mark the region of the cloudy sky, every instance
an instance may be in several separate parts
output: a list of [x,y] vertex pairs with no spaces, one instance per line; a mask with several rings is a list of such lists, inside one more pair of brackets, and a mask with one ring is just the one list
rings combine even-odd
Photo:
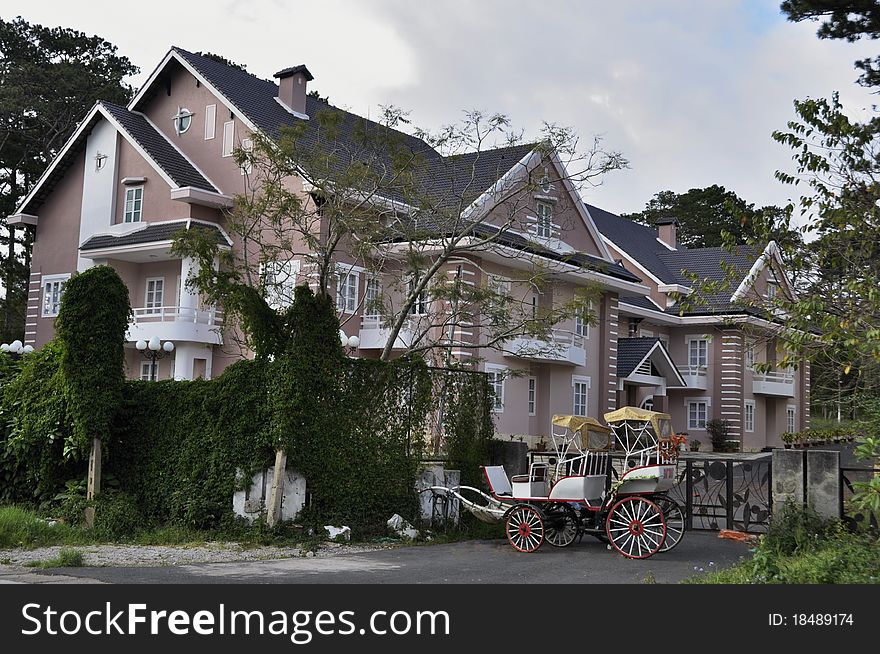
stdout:
[[850,44],[817,40],[814,24],[789,24],[778,12],[779,0],[587,0],[502,1],[498,0],[316,0],[114,1],[65,2],[0,0],[0,15],[7,19],[19,13],[30,22],[71,27],[109,39],[143,71],[131,81],[137,87],[171,45],[218,53],[247,65],[250,71],[264,78],[284,67],[305,62],[316,78],[311,84],[335,104],[366,116],[389,103],[410,110],[413,122],[431,129],[459,119],[463,110],[475,108],[508,114],[515,126],[535,135],[544,120],[574,127],[582,137],[603,134],[607,147],[622,151],[632,168],[609,175],[602,186],[585,192],[585,199],[615,212],[638,211],[655,192],[666,189],[678,191],[719,183],[757,204],[786,203],[792,192],[773,179],[775,169],[791,170],[790,153],[769,137],[793,117],[792,100],[798,98],[828,96],[836,90],[855,115],[865,115],[875,98],[856,86],[853,60],[874,54],[876,43]]

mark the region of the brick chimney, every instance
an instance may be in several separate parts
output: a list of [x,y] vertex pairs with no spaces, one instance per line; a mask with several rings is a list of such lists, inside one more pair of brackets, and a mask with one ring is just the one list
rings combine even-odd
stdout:
[[301,114],[306,115],[306,105],[307,83],[314,79],[304,64],[280,70],[273,76],[279,80],[278,101],[288,109]]
[[655,226],[657,227],[659,239],[664,243],[674,249],[677,249],[677,233],[678,221],[673,217],[666,217],[655,220]]

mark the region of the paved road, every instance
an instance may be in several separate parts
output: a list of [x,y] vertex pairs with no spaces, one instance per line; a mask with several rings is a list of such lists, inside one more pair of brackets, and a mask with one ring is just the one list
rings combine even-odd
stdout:
[[517,553],[504,540],[476,541],[430,546],[408,547],[324,558],[297,558],[266,561],[145,568],[73,568],[42,571],[38,575],[58,575],[108,583],[358,583],[370,584],[385,583],[640,583],[651,580],[661,583],[674,583],[696,574],[694,567],[710,570],[732,564],[749,555],[746,545],[719,539],[715,532],[690,532],[674,551],[642,561],[628,560],[608,550],[606,546],[591,538],[562,550],[546,546],[530,555]]

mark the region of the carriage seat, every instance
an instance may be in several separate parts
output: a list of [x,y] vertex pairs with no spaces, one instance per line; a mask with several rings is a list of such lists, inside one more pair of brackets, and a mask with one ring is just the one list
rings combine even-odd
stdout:
[[501,497],[503,496],[512,497],[512,487],[503,466],[484,466],[484,470],[491,492],[496,496]]

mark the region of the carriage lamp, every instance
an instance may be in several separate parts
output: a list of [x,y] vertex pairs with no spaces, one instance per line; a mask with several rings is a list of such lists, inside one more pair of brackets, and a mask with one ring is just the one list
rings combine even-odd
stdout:
[[156,335],[147,340],[141,339],[136,342],[135,347],[145,358],[151,362],[150,369],[150,381],[156,381],[157,373],[157,361],[173,351],[175,347],[173,342],[169,341],[162,342]]
[[1,352],[13,354],[19,354],[19,355],[32,353],[35,349],[30,345],[23,345],[20,340],[14,340],[11,344],[3,343],[0,347]]
[[343,348],[348,348],[349,350],[353,350],[359,346],[360,341],[359,337],[355,335],[348,337],[343,330],[339,331],[340,342]]

